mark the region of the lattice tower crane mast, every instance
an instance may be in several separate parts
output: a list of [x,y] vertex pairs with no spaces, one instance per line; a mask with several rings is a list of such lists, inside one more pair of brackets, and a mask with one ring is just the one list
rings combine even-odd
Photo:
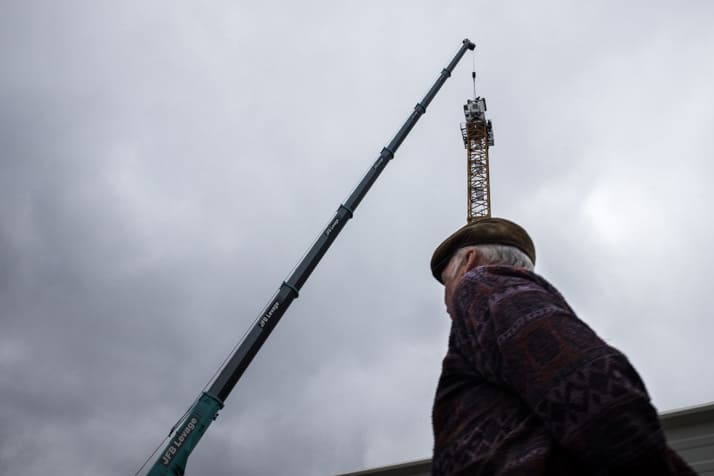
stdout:
[[494,145],[493,129],[491,121],[486,119],[485,113],[487,109],[485,98],[477,97],[473,100],[469,99],[464,106],[465,123],[460,124],[465,147],[467,151],[467,222],[469,223],[478,218],[491,216],[489,165],[489,147]]

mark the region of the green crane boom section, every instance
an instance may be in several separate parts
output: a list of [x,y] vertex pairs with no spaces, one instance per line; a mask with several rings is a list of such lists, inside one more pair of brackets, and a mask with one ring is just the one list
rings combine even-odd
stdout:
[[177,425],[178,429],[172,433],[166,445],[149,471],[148,476],[183,476],[189,456],[224,404],[228,396],[271,332],[290,305],[319,262],[336,238],[380,174],[431,102],[467,50],[473,50],[476,45],[466,38],[451,62],[442,71],[439,77],[388,145],[383,148],[375,162],[345,202],[339,206],[335,215],[291,275],[280,286],[278,291],[263,310],[256,322],[209,387],[200,396]]

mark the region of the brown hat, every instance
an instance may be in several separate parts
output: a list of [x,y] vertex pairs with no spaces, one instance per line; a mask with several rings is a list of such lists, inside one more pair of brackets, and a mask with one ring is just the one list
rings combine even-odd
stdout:
[[506,245],[515,247],[523,251],[535,264],[535,247],[528,233],[520,226],[513,222],[502,218],[484,217],[475,220],[459,229],[438,246],[431,259],[431,266],[432,274],[441,283],[441,274],[448,264],[454,253],[459,249],[466,246],[492,244]]

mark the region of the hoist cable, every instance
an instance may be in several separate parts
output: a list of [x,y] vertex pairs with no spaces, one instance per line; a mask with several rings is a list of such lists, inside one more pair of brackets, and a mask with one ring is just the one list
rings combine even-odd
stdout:
[[473,89],[474,101],[476,98],[476,70],[475,59],[476,55],[475,54],[475,49],[472,54],[472,73]]

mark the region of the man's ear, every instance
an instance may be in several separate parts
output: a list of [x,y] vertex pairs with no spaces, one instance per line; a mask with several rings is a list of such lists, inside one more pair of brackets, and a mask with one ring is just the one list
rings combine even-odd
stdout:
[[467,272],[474,268],[478,265],[480,258],[480,253],[475,249],[469,249],[464,260],[466,267],[466,272]]

